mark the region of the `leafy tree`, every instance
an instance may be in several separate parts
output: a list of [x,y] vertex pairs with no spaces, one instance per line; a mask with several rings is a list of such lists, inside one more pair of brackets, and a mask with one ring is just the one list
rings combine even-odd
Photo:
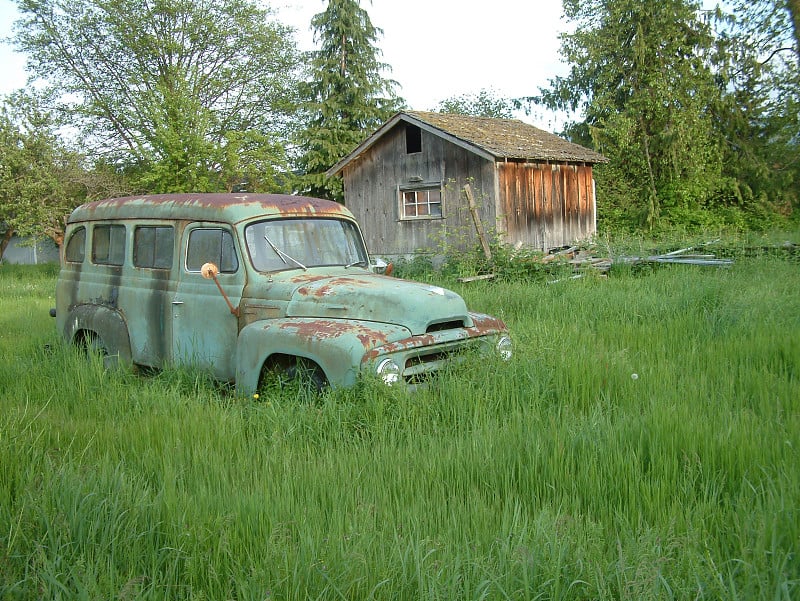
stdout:
[[0,223],[4,224],[0,255],[13,235],[36,238],[49,237],[60,244],[63,237],[66,217],[74,207],[86,201],[127,191],[124,181],[111,170],[99,167],[87,170],[85,158],[77,152],[68,148],[56,133],[55,121],[47,111],[42,109],[39,99],[31,95],[18,93],[3,100],[0,110]]
[[279,174],[287,170],[282,142],[290,136],[296,105],[296,75],[299,59],[289,28],[270,20],[271,13],[251,0],[16,0],[22,17],[16,25],[15,44],[29,56],[29,69],[59,93],[61,112],[92,153],[129,170],[140,187],[154,192],[224,190],[256,173],[261,175],[247,184],[257,188],[274,188]]
[[795,50],[799,58],[800,56],[800,0],[786,0],[786,6],[791,18],[792,26],[792,30],[795,42]]
[[610,165],[597,168],[598,187],[603,192],[602,217],[611,222],[654,226],[664,220],[703,220],[704,208],[722,198],[731,184],[722,176],[722,153],[715,138],[711,108],[719,97],[719,88],[707,61],[715,40],[707,23],[700,19],[698,3],[688,0],[564,0],[565,16],[576,24],[574,32],[562,35],[561,54],[571,66],[568,76],[555,78],[537,100],[554,110],[581,111],[585,119],[568,127],[568,133],[576,142],[593,145],[611,159]]
[[380,61],[380,51],[375,44],[382,31],[373,25],[366,10],[360,6],[359,0],[329,0],[325,11],[314,16],[311,23],[319,49],[310,53],[311,79],[303,86],[307,123],[299,138],[301,171],[300,186],[303,191],[312,195],[343,200],[342,181],[337,178],[326,178],[325,172],[400,108],[402,101],[395,93],[396,82],[383,77],[381,73],[389,67]]
[[479,93],[472,95],[464,95],[451,97],[440,102],[435,110],[441,113],[451,113],[481,117],[500,118],[514,118],[514,104],[511,100],[497,97],[491,90],[482,89]]
[[798,207],[800,174],[800,45],[797,38],[798,3],[794,1],[774,0],[737,0],[733,5],[733,12],[727,14],[720,12],[717,16],[719,22],[718,51],[714,61],[721,81],[725,82],[723,99],[717,112],[720,137],[724,140],[726,153],[725,164],[726,172],[737,179],[737,192],[750,209],[761,210],[764,218],[777,212],[787,214]]

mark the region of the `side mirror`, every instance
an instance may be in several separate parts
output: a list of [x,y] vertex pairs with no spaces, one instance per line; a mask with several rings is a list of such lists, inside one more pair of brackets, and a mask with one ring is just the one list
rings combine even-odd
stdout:
[[211,279],[216,281],[216,276],[218,275],[219,271],[218,267],[213,263],[209,263],[202,264],[201,271],[202,276],[206,279]]
[[202,265],[200,271],[203,278],[213,280],[227,304],[231,313],[238,318],[239,314],[238,308],[234,307],[230,300],[222,288],[217,278],[220,269],[213,263],[209,262]]
[[381,274],[389,276],[393,271],[393,263],[386,263],[382,258],[377,258],[372,266],[373,273]]

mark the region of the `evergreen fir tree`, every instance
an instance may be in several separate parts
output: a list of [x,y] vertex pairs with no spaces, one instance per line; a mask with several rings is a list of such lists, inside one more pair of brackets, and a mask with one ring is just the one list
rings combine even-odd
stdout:
[[311,22],[318,49],[310,53],[311,80],[304,87],[308,119],[306,129],[300,133],[300,167],[303,172],[299,187],[303,193],[343,201],[343,187],[340,179],[326,178],[325,171],[352,150],[374,130],[399,109],[403,103],[394,90],[397,83],[382,76],[382,71],[388,70],[388,66],[380,61],[380,51],[375,44],[382,31],[373,25],[366,10],[360,6],[359,0],[329,0],[325,11],[314,16]]
[[730,185],[722,174],[722,151],[713,128],[712,108],[721,94],[707,61],[715,42],[709,26],[700,20],[697,0],[580,0],[564,1],[565,16],[576,24],[574,31],[562,36],[561,55],[572,65],[568,76],[555,78],[540,100],[551,109],[583,112],[584,120],[567,128],[572,140],[593,146],[611,160],[594,172],[604,197],[601,217],[608,226],[629,227],[668,225],[673,222],[701,222],[707,215],[707,207],[718,202]]

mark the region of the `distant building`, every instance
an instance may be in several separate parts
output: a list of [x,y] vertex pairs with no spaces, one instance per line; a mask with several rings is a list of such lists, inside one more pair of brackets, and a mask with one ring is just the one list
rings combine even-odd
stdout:
[[28,264],[59,263],[59,247],[49,238],[39,240],[35,244],[29,239],[13,236],[3,254],[2,261],[6,263],[15,264]]
[[443,232],[459,232],[461,246],[475,245],[477,236],[462,188],[469,183],[478,207],[478,214],[485,229],[493,229],[508,243],[543,249],[559,247],[590,236],[596,231],[596,203],[592,169],[594,164],[608,162],[601,154],[517,120],[486,118],[427,112],[407,111],[398,113],[326,173],[330,176],[340,175],[344,178],[345,203],[360,222],[370,251],[376,254],[404,255],[439,247]]

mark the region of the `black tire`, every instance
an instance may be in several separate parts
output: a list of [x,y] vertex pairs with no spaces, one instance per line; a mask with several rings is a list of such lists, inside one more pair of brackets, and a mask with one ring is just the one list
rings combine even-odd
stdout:
[[270,389],[279,389],[282,394],[292,391],[296,392],[298,398],[307,397],[316,397],[328,387],[329,383],[322,368],[314,362],[304,358],[285,355],[271,357],[269,362],[264,365],[258,387],[259,393],[269,393]]
[[119,358],[117,354],[110,354],[107,346],[99,335],[93,332],[88,332],[83,335],[81,345],[87,356],[98,356],[101,358],[103,365],[106,369],[113,369],[119,365]]
[[314,394],[319,394],[328,386],[328,382],[323,370],[315,362],[302,358],[298,357],[295,361],[294,365],[287,370],[286,374],[290,381],[295,382],[299,387],[301,391]]

